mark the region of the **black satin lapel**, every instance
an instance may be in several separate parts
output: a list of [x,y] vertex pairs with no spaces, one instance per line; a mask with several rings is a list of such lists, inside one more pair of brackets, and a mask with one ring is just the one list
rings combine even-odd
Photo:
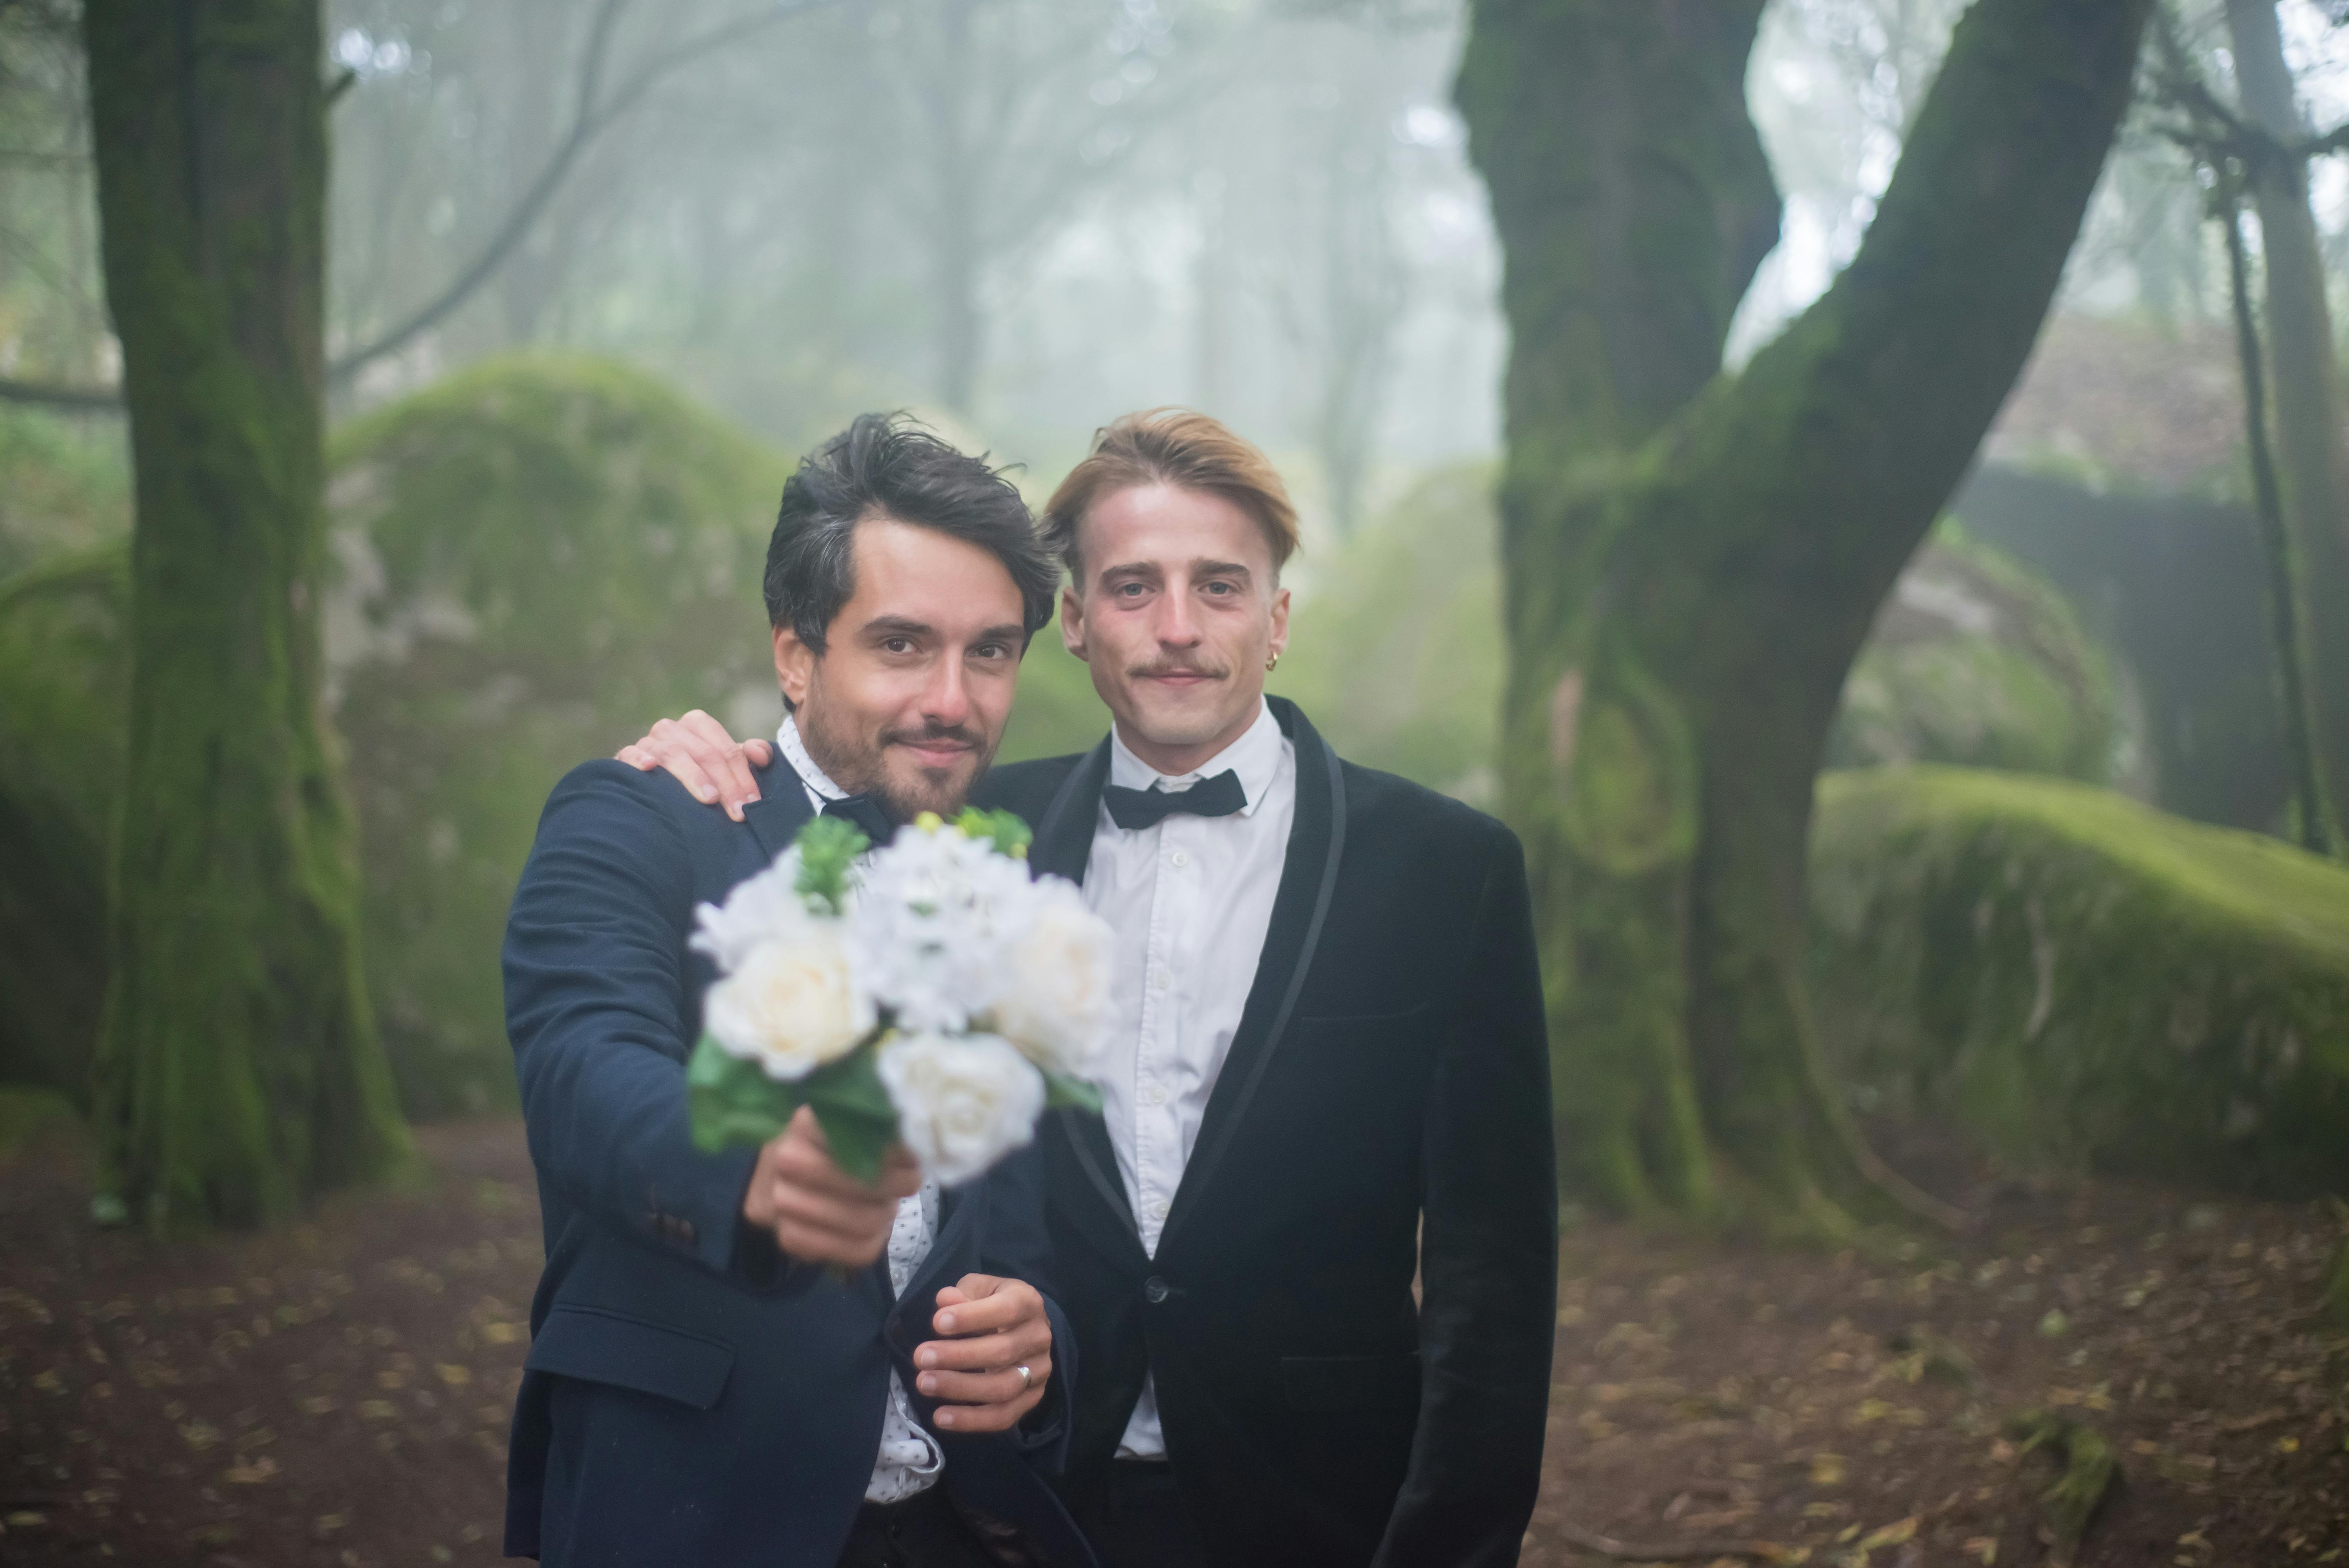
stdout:
[[1116,1170],[1115,1155],[1102,1118],[1064,1106],[1058,1113],[1075,1158],[1092,1187],[1121,1222],[1124,1230],[1138,1238],[1138,1227]]
[[1070,1221],[1105,1258],[1139,1267],[1147,1264],[1131,1206],[1124,1192],[1104,1123],[1100,1117],[1064,1108],[1050,1114],[1057,1125],[1044,1134],[1065,1141],[1069,1157],[1082,1173],[1082,1181],[1071,1191],[1064,1178],[1059,1201],[1067,1206]]
[[814,814],[807,800],[807,792],[792,769],[778,758],[757,775],[761,799],[744,807],[744,820],[770,857],[778,857],[790,848],[801,827]]
[[1111,740],[1105,736],[1100,744],[1078,761],[1051,799],[1041,818],[1034,824],[1035,837],[1030,851],[1030,862],[1036,872],[1058,875],[1081,884],[1086,872],[1100,806],[1101,792],[1110,772]]
[[1293,704],[1271,697],[1272,709],[1291,738],[1296,757],[1297,799],[1287,854],[1262,954],[1238,1028],[1205,1112],[1196,1146],[1181,1179],[1160,1243],[1161,1255],[1189,1213],[1198,1207],[1286,1030],[1321,936],[1343,854],[1348,813],[1338,758]]

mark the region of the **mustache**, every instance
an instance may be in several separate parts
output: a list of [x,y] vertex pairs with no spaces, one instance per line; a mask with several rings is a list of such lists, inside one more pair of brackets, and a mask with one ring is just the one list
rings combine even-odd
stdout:
[[961,746],[976,752],[983,749],[984,744],[980,733],[966,727],[927,724],[918,728],[899,728],[884,730],[879,738],[883,746],[917,744],[933,746],[946,744]]
[[1228,666],[1222,666],[1189,660],[1162,659],[1130,667],[1127,673],[1130,678],[1137,679],[1161,677],[1174,675],[1187,675],[1211,679],[1227,678],[1231,672]]

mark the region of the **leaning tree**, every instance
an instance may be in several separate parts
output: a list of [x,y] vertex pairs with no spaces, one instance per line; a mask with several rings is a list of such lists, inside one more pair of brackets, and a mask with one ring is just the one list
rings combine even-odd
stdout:
[[142,0],[88,0],[84,18],[107,295],[121,346],[135,484],[128,764],[115,841],[111,969],[98,1050],[98,1113],[111,1177],[137,1216],[155,1225],[265,1220],[311,1191],[386,1171],[407,1147],[360,976],[354,822],[322,706],[318,607],[324,552],[322,310],[326,145],[318,0],[181,0],[164,15]]
[[1565,1182],[1625,1212],[1734,1213],[1838,1232],[1892,1195],[1933,1209],[1870,1155],[1823,1069],[1803,984],[1806,851],[1815,778],[1845,676],[1883,599],[1959,479],[2030,352],[2126,103],[2149,0],[1978,0],[1960,24],[1858,253],[1824,296],[1733,377],[1720,357],[1732,315],[1777,232],[1779,199],[1744,103],[1744,78],[1763,0],[1477,0],[1456,89],[1506,256],[1503,302],[1511,328],[1501,510],[1508,670],[1501,746],[1506,810],[1526,840],[1543,939]]

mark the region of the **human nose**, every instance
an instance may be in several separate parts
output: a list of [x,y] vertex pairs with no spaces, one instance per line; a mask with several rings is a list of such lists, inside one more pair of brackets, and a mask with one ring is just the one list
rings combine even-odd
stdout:
[[1188,647],[1195,645],[1201,638],[1188,594],[1185,592],[1161,594],[1158,608],[1157,639],[1162,645],[1172,647]]
[[924,690],[921,709],[925,720],[935,727],[954,728],[962,727],[969,715],[969,702],[960,659],[942,659]]

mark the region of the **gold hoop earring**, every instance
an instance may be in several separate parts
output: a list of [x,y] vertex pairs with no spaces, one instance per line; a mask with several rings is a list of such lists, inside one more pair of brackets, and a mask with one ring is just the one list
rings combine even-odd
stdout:
[[1276,668],[1281,655],[1278,651],[1275,651],[1268,660],[1266,668],[1268,674]]

